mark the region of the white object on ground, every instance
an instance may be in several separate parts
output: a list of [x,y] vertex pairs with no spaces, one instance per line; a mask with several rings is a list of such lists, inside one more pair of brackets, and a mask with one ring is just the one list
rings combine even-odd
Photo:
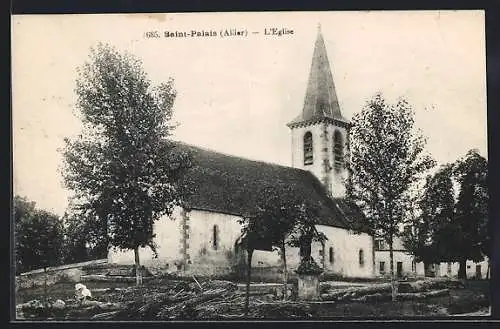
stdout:
[[91,293],[89,289],[85,288],[81,291],[81,294],[84,298],[91,297]]
[[86,287],[86,286],[80,283],[79,283],[75,285],[75,290],[85,289]]
[[91,293],[89,289],[84,285],[80,283],[79,283],[75,285],[76,294],[76,298],[77,298],[80,300],[86,300],[86,299],[91,297]]

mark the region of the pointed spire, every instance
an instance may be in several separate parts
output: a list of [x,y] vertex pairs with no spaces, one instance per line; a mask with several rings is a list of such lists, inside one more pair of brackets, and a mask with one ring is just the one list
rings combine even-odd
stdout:
[[317,34],[309,76],[302,115],[293,121],[308,121],[313,119],[317,119],[325,117],[345,121],[341,113],[338,101],[325,45],[321,30],[321,24],[317,25]]

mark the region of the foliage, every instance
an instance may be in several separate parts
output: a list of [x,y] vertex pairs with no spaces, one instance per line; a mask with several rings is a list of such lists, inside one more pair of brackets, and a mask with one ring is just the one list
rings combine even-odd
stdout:
[[[461,263],[459,273],[462,278],[465,274],[465,261],[468,259],[476,261],[481,261],[485,255],[490,256],[492,236],[491,224],[488,219],[487,160],[475,150],[470,150],[465,156],[454,163],[443,167],[433,176],[428,177],[422,198],[419,204],[421,213],[412,224],[413,229],[407,228],[406,233],[406,246],[418,259],[433,263],[444,261],[457,261]],[[455,201],[454,182],[459,186],[458,197]]]
[[348,198],[358,204],[365,214],[371,235],[383,237],[389,246],[390,264],[390,270],[392,285],[392,300],[396,301],[396,287],[394,279],[393,244],[394,238],[400,235],[399,229],[407,213],[411,211],[413,199],[412,190],[420,178],[421,174],[433,166],[434,162],[430,157],[424,153],[425,140],[415,127],[414,110],[403,97],[394,104],[387,103],[380,93],[374,96],[360,112],[354,115],[350,132],[350,158],[346,165],[349,171],[349,177],[346,190]]
[[247,252],[247,287],[245,303],[245,310],[248,314],[249,287],[251,276],[251,262],[253,251],[257,249],[267,249],[276,248],[280,250],[284,264],[284,285],[287,281],[286,274],[286,268],[285,245],[297,246],[301,249],[302,260],[312,260],[311,256],[311,244],[313,240],[325,241],[326,237],[317,231],[315,226],[319,211],[317,206],[307,203],[303,200],[297,199],[291,188],[279,190],[281,193],[272,188],[268,188],[259,196],[258,205],[254,212],[246,215],[239,221],[242,226],[242,232],[240,244]]
[[296,271],[296,273],[301,274],[315,274],[320,275],[323,271],[323,269],[315,262],[313,258],[309,258],[308,260],[302,260],[300,264]]
[[287,244],[294,247],[299,247],[303,245],[305,241],[324,241],[326,238],[322,233],[317,231],[315,227],[318,216],[319,207],[312,203],[309,203],[303,200],[299,200],[291,188],[276,190],[273,188],[266,188],[263,193],[259,196],[258,205],[254,212],[246,215],[240,222],[242,225],[242,243],[251,242],[250,246],[258,249],[261,243],[279,248],[281,248],[282,242],[286,240]]
[[460,188],[456,205],[456,214],[457,218],[455,223],[461,233],[456,242],[456,252],[460,255],[467,255],[468,258],[477,261],[482,260],[483,255],[491,256],[491,251],[492,231],[488,221],[488,206],[489,198],[487,181],[488,171],[488,167],[487,160],[483,157],[475,150],[470,150],[465,156],[457,161],[455,168],[455,174],[460,185]]
[[262,242],[267,245],[276,246],[290,233],[293,228],[294,223],[290,216],[294,206],[290,201],[271,188],[267,188],[260,196],[256,208],[254,212],[243,217],[240,223],[242,225],[242,242],[250,248],[259,249],[260,247],[259,243]]
[[450,261],[458,261],[460,265],[458,274],[459,278],[466,278],[466,260],[480,261],[483,260],[485,255],[490,257],[492,236],[491,223],[488,222],[488,202],[489,200],[487,182],[487,160],[483,157],[475,150],[470,150],[464,157],[456,161],[454,172],[460,187],[455,207],[455,218],[446,228],[441,235],[435,238],[440,246],[440,250],[449,250],[444,255]]
[[106,222],[101,220],[97,217],[84,218],[74,209],[69,208],[74,211],[65,214],[64,218],[65,228],[64,251],[64,259],[65,263],[73,263],[82,262],[94,259],[106,258],[108,250],[108,240],[107,235]]
[[441,249],[436,240],[437,235],[443,235],[447,227],[453,220],[455,203],[453,181],[452,182],[453,169],[453,165],[444,165],[433,175],[429,175],[426,179],[423,194],[418,204],[421,213],[410,222],[410,226],[406,227],[404,237],[405,247],[415,256],[417,261],[423,261],[426,263],[434,263],[438,262],[442,259],[442,255],[449,252],[449,248]]
[[175,146],[168,138],[175,127],[170,123],[176,94],[172,80],[154,87],[143,70],[141,61],[127,53],[121,54],[111,46],[100,44],[91,50],[90,60],[80,67],[76,83],[77,109],[84,128],[82,133],[72,140],[65,139],[63,178],[66,186],[74,192],[73,202],[80,215],[89,225],[106,226],[110,244],[120,249],[133,249],[149,246],[155,251],[153,225],[161,216],[171,214],[175,206],[183,204],[183,189],[176,183],[190,164],[190,154],[178,151]]
[[406,213],[411,207],[411,188],[418,180],[423,172],[434,165],[434,161],[424,153],[425,140],[419,132],[415,131],[414,110],[405,99],[401,99],[395,104],[388,104],[381,94],[376,94],[361,111],[353,117],[350,133],[350,159],[347,164],[350,174],[347,191],[348,197],[359,205],[366,215],[372,234],[377,234],[383,237],[390,245],[394,236],[399,235],[398,226],[402,221]]
[[305,212],[305,208],[303,204],[301,206],[298,219],[289,239],[288,244],[293,247],[298,247],[301,258],[301,262],[307,262],[311,260],[311,246],[313,242],[318,242],[323,243],[328,239],[324,233],[317,231],[316,226],[315,228],[314,223],[304,219],[311,217],[307,217],[307,212]]
[[45,210],[37,209],[34,202],[30,202],[27,198],[15,195],[14,200],[15,244],[16,264],[16,273],[20,273],[32,270],[62,264],[63,227],[61,219],[56,215]]

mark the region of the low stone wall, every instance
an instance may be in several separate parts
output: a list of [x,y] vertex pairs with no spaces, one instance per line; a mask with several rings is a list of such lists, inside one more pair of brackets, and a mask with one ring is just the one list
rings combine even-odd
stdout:
[[52,285],[58,282],[79,282],[83,273],[84,275],[83,267],[91,265],[105,264],[108,260],[104,259],[100,260],[96,260],[85,262],[65,265],[47,268],[46,270],[40,269],[20,274],[19,276],[16,276],[16,289],[23,288],[27,288],[40,287],[47,283],[47,285]]

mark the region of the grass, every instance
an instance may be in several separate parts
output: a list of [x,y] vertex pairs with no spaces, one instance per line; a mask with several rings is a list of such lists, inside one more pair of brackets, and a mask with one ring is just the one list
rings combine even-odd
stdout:
[[[75,283],[71,282],[60,282],[47,287],[47,296],[53,300],[60,299],[64,301],[70,299],[74,298]],[[19,304],[27,302],[31,300],[42,300],[44,297],[44,287],[37,287],[35,288],[20,288],[16,295],[16,304]],[[99,297],[99,292],[95,292],[96,289],[115,288],[124,288],[132,285],[129,283],[123,283],[115,282],[111,283],[107,282],[87,282],[89,283],[84,283],[93,294],[94,297]]]

